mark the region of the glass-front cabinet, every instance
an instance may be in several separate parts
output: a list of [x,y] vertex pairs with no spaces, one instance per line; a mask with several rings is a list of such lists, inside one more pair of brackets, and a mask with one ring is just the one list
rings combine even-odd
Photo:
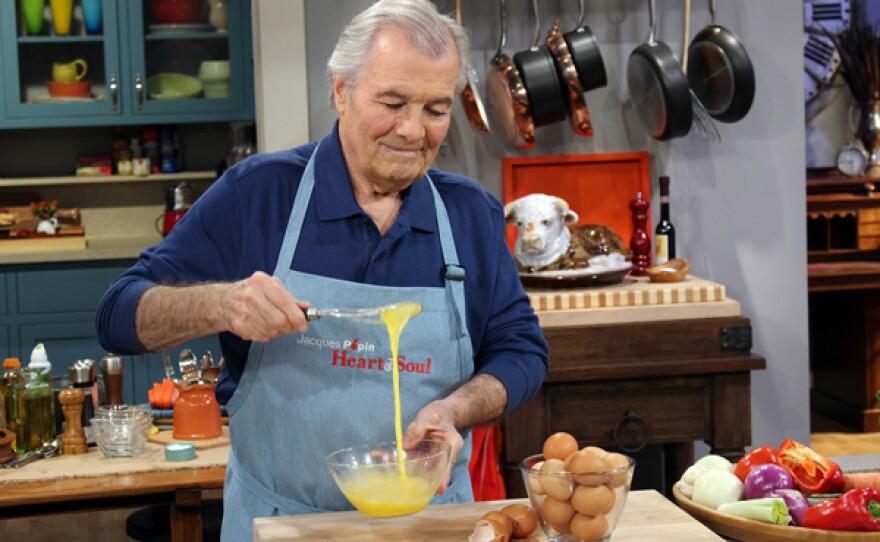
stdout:
[[153,123],[214,122],[254,119],[250,1],[216,0],[6,0],[0,3],[0,61],[2,65],[2,111],[0,127],[13,128]]

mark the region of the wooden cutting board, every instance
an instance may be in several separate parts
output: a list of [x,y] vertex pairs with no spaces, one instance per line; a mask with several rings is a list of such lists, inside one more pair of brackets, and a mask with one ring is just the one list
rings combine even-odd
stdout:
[[530,288],[526,290],[533,308],[537,311],[623,307],[691,303],[719,302],[726,299],[725,286],[690,275],[684,281],[671,283],[661,283],[651,282],[646,279],[627,277],[622,283],[600,287],[565,289],[554,288],[550,289]]
[[159,431],[158,433],[149,436],[147,440],[158,444],[165,445],[176,442],[192,442],[195,446],[197,450],[212,448],[223,446],[230,444],[229,433],[228,427],[223,426],[223,435],[219,437],[206,439],[174,439],[172,430]]
[[[393,518],[369,518],[357,512],[344,512],[256,519],[254,523],[254,542],[294,542],[303,541],[318,542],[342,540],[349,542],[461,542],[467,540],[477,520],[487,512],[500,509],[511,503],[530,504],[526,499],[450,505],[433,505],[416,514]],[[635,491],[629,495],[620,520],[611,540],[615,542],[698,542],[723,540],[655,491]],[[527,539],[516,539],[534,542],[547,542],[540,528]]]

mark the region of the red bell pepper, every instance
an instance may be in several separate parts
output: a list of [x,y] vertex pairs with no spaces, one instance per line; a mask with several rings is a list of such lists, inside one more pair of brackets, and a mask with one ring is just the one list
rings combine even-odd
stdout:
[[880,492],[871,488],[854,489],[835,499],[820,502],[808,508],[805,514],[802,526],[808,528],[841,531],[880,531]]
[[740,480],[744,482],[746,477],[751,469],[762,464],[779,464],[779,451],[770,446],[762,446],[753,449],[737,462],[734,473]]
[[843,486],[843,473],[839,465],[812,450],[808,447],[790,439],[786,439],[779,448],[779,464],[788,470],[792,475],[797,489],[806,494],[827,493],[841,493]]

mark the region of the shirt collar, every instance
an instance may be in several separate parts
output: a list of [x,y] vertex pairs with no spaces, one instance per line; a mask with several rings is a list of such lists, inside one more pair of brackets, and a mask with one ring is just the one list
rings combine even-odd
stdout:
[[[337,120],[329,134],[322,139],[314,157],[315,186],[314,190],[319,220],[336,220],[361,215],[362,211],[354,196],[339,138]],[[403,201],[400,213],[400,220],[406,220],[411,227],[429,232],[436,231],[436,216],[432,192],[425,176],[414,183],[402,193]]]

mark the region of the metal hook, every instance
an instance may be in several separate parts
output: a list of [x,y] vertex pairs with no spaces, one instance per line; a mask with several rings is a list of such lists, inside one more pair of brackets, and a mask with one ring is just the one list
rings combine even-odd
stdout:
[[538,0],[532,0],[532,4],[535,17],[535,33],[534,42],[532,48],[537,48],[541,40],[540,19],[538,8]]
[[506,21],[507,17],[506,12],[506,0],[499,0],[500,12],[500,21],[501,33],[498,48],[495,55],[494,60],[497,60],[501,58],[506,42],[507,26]]
[[583,26],[584,21],[585,17],[584,0],[579,0],[579,19],[577,28],[582,28]]
[[710,24],[714,25],[715,23],[715,0],[709,0],[710,23]]
[[648,39],[648,43],[653,45],[655,42],[655,0],[649,0],[649,10],[650,30]]

